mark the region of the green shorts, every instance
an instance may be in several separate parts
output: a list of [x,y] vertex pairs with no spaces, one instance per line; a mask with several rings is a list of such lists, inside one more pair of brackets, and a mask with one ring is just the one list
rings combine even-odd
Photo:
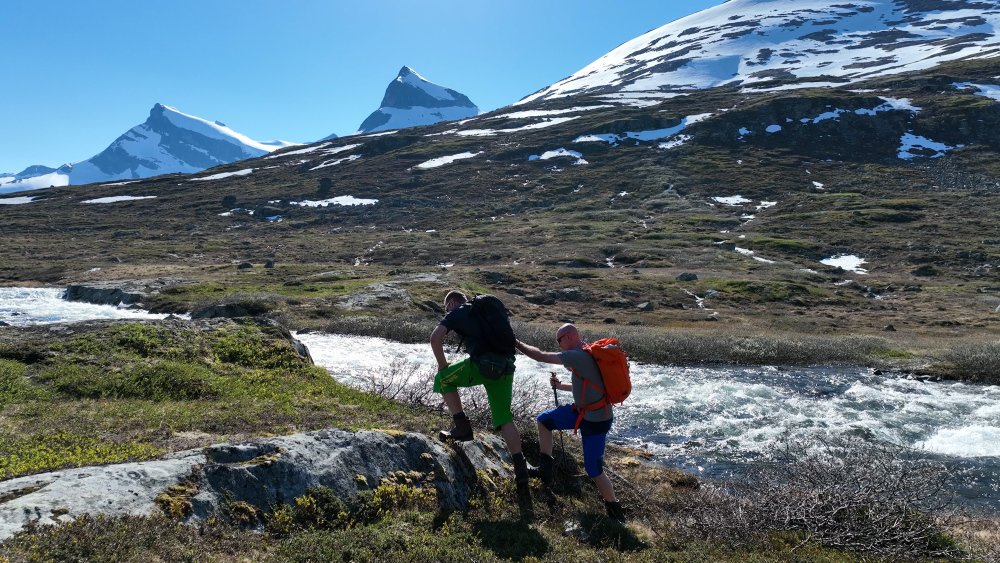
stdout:
[[505,424],[513,422],[512,406],[513,388],[513,372],[496,379],[488,379],[482,376],[476,363],[469,358],[466,359],[450,365],[436,374],[433,389],[436,393],[447,393],[455,391],[460,387],[473,387],[477,385],[483,385],[487,396],[493,426],[498,429]]

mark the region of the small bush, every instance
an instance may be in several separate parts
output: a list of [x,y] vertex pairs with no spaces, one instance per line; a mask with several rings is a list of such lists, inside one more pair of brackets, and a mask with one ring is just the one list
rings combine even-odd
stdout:
[[345,527],[349,522],[349,514],[347,508],[337,495],[327,487],[309,487],[304,495],[296,498],[292,514],[292,521],[299,529],[336,529]]
[[237,329],[225,332],[213,339],[212,348],[218,361],[237,364],[246,367],[272,369],[276,368],[287,369],[299,368],[305,365],[304,361],[292,347],[290,343],[272,338],[267,338],[258,328],[247,326],[242,326]]
[[941,371],[949,376],[980,383],[996,384],[1000,383],[1000,373],[997,368],[1000,364],[1000,341],[965,344],[960,348],[949,350],[941,356]]
[[673,499],[677,504],[669,510],[677,513],[674,522],[681,537],[719,540],[734,546],[758,546],[779,534],[793,532],[826,547],[895,558],[953,557],[961,554],[947,535],[944,515],[949,510],[951,499],[947,494],[950,477],[944,465],[938,463],[908,460],[906,451],[897,446],[868,443],[859,438],[842,438],[826,442],[817,447],[801,443],[790,443],[775,453],[772,462],[755,464],[743,481],[703,488],[695,493]]

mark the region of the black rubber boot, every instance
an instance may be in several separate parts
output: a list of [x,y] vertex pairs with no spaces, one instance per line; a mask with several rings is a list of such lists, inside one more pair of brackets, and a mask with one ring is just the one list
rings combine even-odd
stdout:
[[441,440],[470,441],[473,439],[473,430],[470,421],[463,411],[453,416],[453,428],[449,431],[440,431],[439,436]]
[[624,524],[626,520],[623,508],[619,501],[611,502],[605,501],[605,505],[608,517],[612,520],[622,524]]
[[512,460],[514,471],[515,482],[519,485],[526,485],[529,481],[529,474],[526,460],[522,452],[516,454],[512,454]]

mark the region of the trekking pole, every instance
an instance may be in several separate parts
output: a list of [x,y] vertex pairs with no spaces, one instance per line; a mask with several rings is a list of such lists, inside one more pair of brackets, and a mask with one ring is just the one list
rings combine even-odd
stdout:
[[[564,442],[563,433],[560,429],[559,434],[561,451],[564,458],[565,456],[565,449]],[[552,386],[555,401],[555,405],[557,408],[560,406],[558,397],[558,393],[556,388],[553,384],[553,388]],[[553,377],[557,374],[554,372],[549,372]]]

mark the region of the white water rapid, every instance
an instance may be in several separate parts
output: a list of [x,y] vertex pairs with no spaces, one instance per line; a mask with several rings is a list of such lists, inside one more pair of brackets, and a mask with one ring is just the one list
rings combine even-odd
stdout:
[[98,305],[80,302],[67,301],[62,298],[65,293],[65,289],[55,288],[34,288],[0,287],[0,321],[15,326],[19,326],[102,319],[151,319],[166,318],[165,314],[154,314],[141,310],[123,308],[107,305]]
[[[953,463],[969,473],[973,484],[960,494],[1000,509],[1000,387],[950,382],[926,382],[899,374],[875,375],[865,368],[733,367],[695,368],[632,363],[633,394],[616,411],[611,440],[645,449],[664,462],[707,476],[726,476],[758,458],[786,438],[813,441],[823,437],[851,434],[914,448],[927,457]],[[402,344],[382,339],[315,333],[296,335],[308,346],[316,363],[328,369],[337,380],[364,387],[395,372],[429,384],[436,365],[428,344]],[[547,407],[554,400],[547,385],[549,371],[553,368],[566,379],[568,372],[559,366],[545,365],[518,355],[515,385],[534,384],[539,390],[539,407]],[[561,401],[571,401],[569,393],[562,393]]]

